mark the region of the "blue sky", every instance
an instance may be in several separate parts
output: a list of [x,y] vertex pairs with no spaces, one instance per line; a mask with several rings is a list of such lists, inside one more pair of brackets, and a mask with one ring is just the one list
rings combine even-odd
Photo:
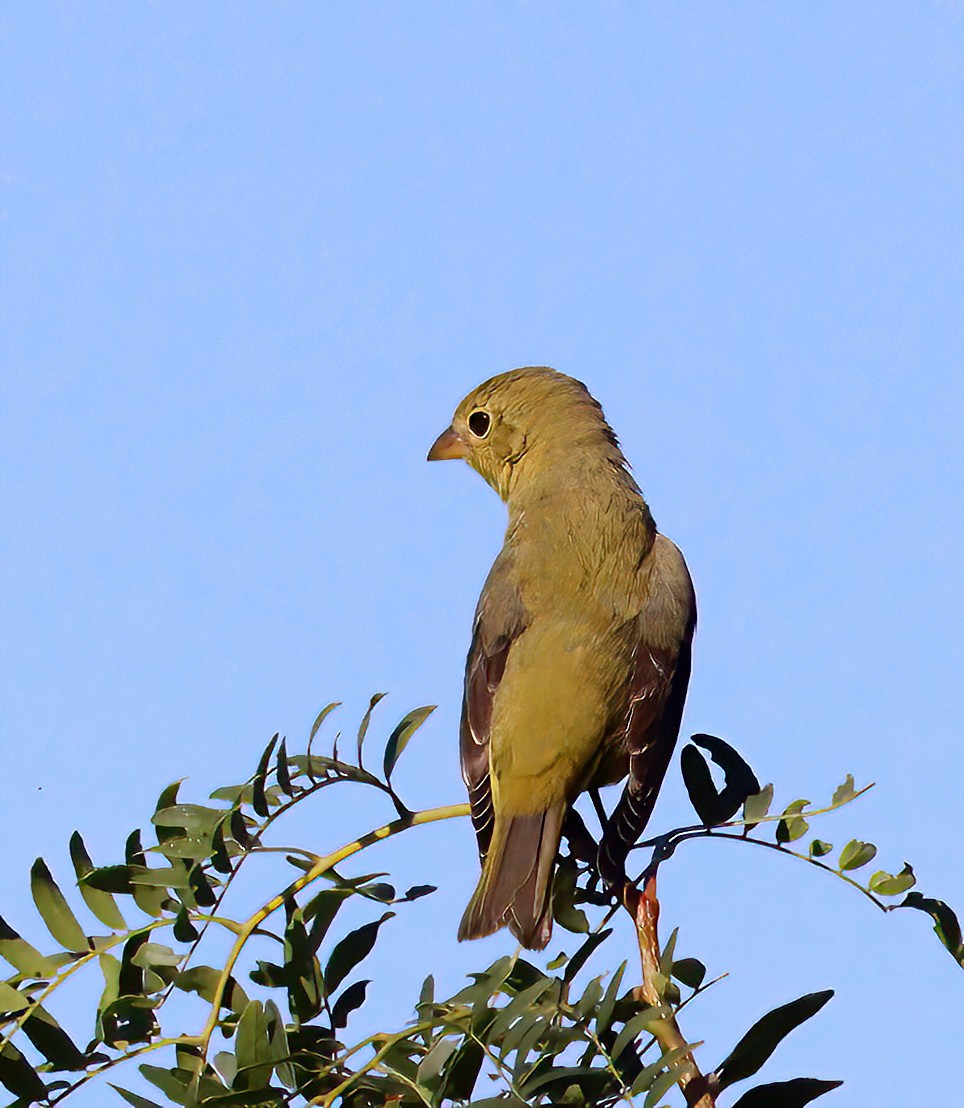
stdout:
[[[962,601],[961,449],[964,261],[964,10],[955,2],[811,4],[186,4],[8,5],[0,16],[2,300],[2,772],[4,917],[30,932],[27,868],[40,852],[67,883],[66,838],[78,826],[101,861],[113,861],[166,782],[189,773],[192,798],[247,774],[275,729],[298,745],[322,703],[343,700],[339,724],[351,734],[371,692],[388,689],[373,742],[410,706],[439,704],[397,771],[413,805],[461,800],[456,748],[462,665],[476,596],[501,539],[505,509],[464,465],[426,466],[425,452],[461,397],[484,377],[520,364],[549,364],[584,380],[606,408],[661,528],[684,549],[698,589],[701,617],[685,730],[716,732],[735,744],[784,800],[827,797],[847,771],[879,785],[857,810],[820,824],[824,839],[871,838],[886,869],[913,861],[923,890],[964,909],[960,856]],[[664,871],[663,919],[681,927],[680,950],[732,975],[685,1015],[710,1065],[764,1009],[816,988],[838,988],[832,1004],[782,1048],[765,1073],[846,1078],[828,1105],[936,1103],[945,1098],[946,1060],[958,1056],[963,977],[916,912],[883,917],[841,885],[763,852],[694,843]],[[448,985],[510,947],[505,936],[458,948],[453,931],[477,873],[469,829],[449,824],[423,830],[413,878],[440,877],[441,891],[393,922],[396,947],[372,960],[395,984],[373,1004],[373,1020],[401,1022],[429,969]],[[370,814],[317,807],[291,835],[320,850],[353,835]],[[653,828],[690,819],[673,770]]]

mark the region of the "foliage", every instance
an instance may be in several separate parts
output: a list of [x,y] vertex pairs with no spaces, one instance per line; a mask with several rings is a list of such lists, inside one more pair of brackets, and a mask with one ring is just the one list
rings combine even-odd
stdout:
[[[140,830],[130,833],[121,864],[95,867],[79,832],[70,837],[69,851],[84,912],[64,894],[41,858],[29,874],[34,902],[55,946],[43,954],[0,918],[0,955],[13,971],[0,985],[0,1081],[18,1106],[58,1103],[85,1084],[133,1058],[162,1101],[180,1105],[472,1105],[476,1108],[514,1103],[606,1106],[624,1102],[656,1108],[678,1083],[690,1103],[713,1104],[719,1091],[756,1075],[783,1038],[831,999],[829,990],[801,997],[762,1016],[709,1075],[698,1075],[690,1043],[667,1048],[664,1031],[691,1000],[714,984],[697,958],[675,958],[675,931],[643,986],[634,987],[625,961],[610,973],[599,963],[617,909],[574,836],[557,872],[554,910],[558,924],[584,937],[573,957],[560,956],[543,969],[517,954],[500,958],[452,996],[438,997],[432,975],[426,978],[411,1022],[397,1030],[360,1036],[355,1032],[372,983],[357,973],[398,909],[435,890],[427,884],[400,893],[379,872],[346,877],[335,868],[352,855],[419,824],[467,815],[465,804],[412,813],[390,783],[395,763],[432,708],[418,708],[399,721],[386,742],[380,777],[364,767],[363,748],[378,696],[374,696],[358,730],[354,760],[314,752],[313,743],[335,703],[318,713],[304,753],[290,754],[283,739],[273,736],[250,779],[212,792],[210,805],[181,801],[179,781],[163,789],[150,822],[154,843],[146,847]],[[834,847],[817,837],[800,849],[812,818],[850,803],[864,793],[849,775],[822,809],[798,799],[771,816],[773,793],[727,743],[699,734],[682,751],[683,778],[701,823],[667,832],[641,845],[652,853],[643,877],[649,880],[683,842],[699,837],[754,842],[835,874],[885,910],[910,907],[931,915],[939,939],[960,964],[964,957],[958,920],[946,903],[918,894],[911,866],[856,878],[877,854],[873,844],[853,839],[829,862]],[[295,806],[333,786],[351,784],[380,792],[395,806],[395,820],[326,855],[262,845],[267,832]],[[249,857],[280,848],[297,876],[243,920],[227,915],[224,898]],[[82,1048],[50,1009],[76,975],[85,971],[103,977],[93,1039]],[[840,1082],[800,1079],[756,1086],[737,1100],[737,1108],[794,1108],[835,1088]],[[200,1031],[172,1032],[171,996],[195,997]],[[200,961],[202,940],[214,930],[230,936],[230,952],[217,966]],[[371,920],[353,929],[339,930],[339,912],[349,900],[371,905]],[[139,1108],[156,1108],[157,1101],[112,1083],[122,1101]],[[255,958],[248,943],[255,936],[275,944],[274,960]],[[723,773],[720,789],[702,750]],[[591,928],[586,909],[602,918]]]

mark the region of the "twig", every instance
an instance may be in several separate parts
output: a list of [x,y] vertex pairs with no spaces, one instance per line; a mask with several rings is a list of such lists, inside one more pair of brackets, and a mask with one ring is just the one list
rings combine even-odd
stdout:
[[[624,905],[634,920],[641,958],[642,983],[637,991],[640,1000],[653,1007],[666,1008],[665,999],[654,982],[660,966],[660,947],[657,928],[659,912],[655,876],[650,875],[641,892],[637,885],[627,883],[624,890]],[[716,1089],[713,1080],[702,1074],[690,1051],[686,1049],[678,1082],[689,1108],[715,1108]],[[668,1016],[654,1021],[646,1029],[658,1042],[664,1055],[688,1046],[674,1015],[671,1011]]]

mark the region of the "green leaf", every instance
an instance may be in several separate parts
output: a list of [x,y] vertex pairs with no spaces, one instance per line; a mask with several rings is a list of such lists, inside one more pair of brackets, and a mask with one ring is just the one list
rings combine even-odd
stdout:
[[837,806],[848,802],[855,794],[854,775],[848,774],[842,784],[837,787],[833,794],[831,802],[832,806]]
[[190,1071],[178,1068],[166,1069],[142,1063],[138,1068],[144,1078],[156,1086],[172,1101],[177,1104],[186,1104],[187,1090],[194,1076]]
[[830,853],[833,848],[833,844],[816,838],[809,843],[808,853],[811,858],[820,858]]
[[892,896],[907,892],[917,881],[910,863],[905,863],[898,875],[892,875],[882,871],[875,872],[870,879],[868,886],[871,891],[881,896]]
[[715,1069],[722,1089],[734,1083],[754,1075],[768,1059],[782,1040],[795,1028],[817,1013],[833,995],[832,989],[805,995],[771,1011],[758,1020],[741,1039],[723,1062]]
[[0,916],[0,955],[15,969],[25,977],[45,979],[57,972],[58,960],[43,955],[15,931]]
[[0,981],[0,1013],[13,1014],[24,1010],[31,1004],[30,996],[18,990],[5,981]]
[[662,1007],[648,1007],[636,1013],[628,1020],[618,1034],[610,1052],[612,1058],[617,1061],[623,1051],[643,1033],[650,1033],[648,1029],[655,1023],[667,1016],[667,1010]]
[[800,812],[811,802],[805,799],[798,799],[787,806],[783,813],[783,818],[777,823],[776,834],[777,842],[782,844],[798,840],[805,834],[809,827],[808,822],[800,816]]
[[332,711],[341,706],[341,702],[331,702],[324,707],[319,713],[312,725],[309,735],[308,744],[310,746],[323,722]]
[[139,1095],[108,1082],[108,1085],[113,1089],[129,1104],[136,1108],[162,1108],[154,1102],[147,1099]]
[[706,967],[701,961],[695,958],[685,958],[674,961],[672,967],[672,976],[685,985],[695,990],[699,988],[705,978],[706,972]]
[[159,809],[153,814],[151,822],[160,827],[175,827],[188,831],[206,833],[212,832],[221,822],[226,814],[226,809],[218,809],[195,804],[178,804]]
[[442,1038],[437,1041],[421,1061],[417,1070],[416,1079],[419,1084],[429,1086],[439,1075],[445,1064],[457,1049],[459,1044],[455,1039]]
[[811,1078],[798,1078],[793,1080],[771,1083],[755,1087],[744,1094],[732,1108],[802,1108],[816,1098],[841,1086],[844,1082],[822,1080]]
[[347,885],[321,890],[303,909],[303,922],[312,924],[308,933],[311,952],[316,952],[320,946],[339,909],[346,899],[353,894],[355,890]]
[[649,1087],[644,1101],[643,1108],[656,1108],[663,1096],[687,1074],[691,1074],[694,1068],[693,1063],[684,1057],[690,1052],[689,1044],[676,1049],[660,1059],[658,1065],[670,1067],[664,1072],[659,1074]]
[[36,907],[52,936],[67,950],[74,952],[85,952],[90,949],[88,941],[82,929],[42,858],[37,858],[31,869],[31,891]]
[[99,921],[113,930],[122,930],[126,928],[125,920],[112,896],[84,882],[83,877],[95,870],[80,833],[74,830],[69,842],[69,850],[82,897],[90,910]]
[[931,916],[934,922],[934,930],[942,944],[948,949],[959,963],[964,967],[964,947],[962,943],[961,927],[956,915],[946,903],[937,899],[925,897],[917,891],[911,891],[898,906],[916,909],[925,912]]
[[360,769],[363,765],[362,758],[362,750],[364,742],[369,726],[373,710],[380,700],[384,698],[387,693],[376,693],[371,697],[369,705],[360,723],[357,735],[357,764]]
[[436,705],[418,707],[407,713],[394,729],[387,742],[384,753],[383,768],[384,778],[388,781],[401,754],[414,734],[437,707]]
[[[175,983],[176,987],[184,992],[195,993],[209,1003],[213,1003],[222,973],[210,966],[203,965],[191,967],[179,974]],[[239,1014],[248,1006],[249,1000],[244,991],[234,978],[230,976],[221,999],[221,1006]]]
[[261,1002],[253,999],[244,1008],[238,1021],[235,1039],[235,1050],[238,1066],[233,1085],[236,1090],[260,1090],[267,1086],[272,1074],[271,1043],[268,1034],[267,1024]]
[[841,871],[856,869],[866,865],[875,857],[877,850],[873,844],[854,839],[847,843],[842,850],[839,858],[838,867]]
[[280,745],[276,761],[276,776],[279,786],[286,795],[290,797],[294,796],[294,791],[290,776],[287,754],[286,742],[283,737]]
[[774,788],[772,784],[767,784],[757,792],[748,796],[744,802],[743,811],[743,817],[746,822],[748,830],[752,830],[768,813],[773,798]]
[[393,918],[394,913],[388,912],[379,919],[350,932],[336,944],[329,958],[324,971],[325,986],[329,995],[333,994],[346,977],[371,951],[375,944],[379,929],[388,919]]
[[620,985],[626,969],[627,964],[624,960],[616,970],[608,986],[605,994],[596,1011],[596,1026],[597,1036],[602,1036],[610,1028],[618,996]]

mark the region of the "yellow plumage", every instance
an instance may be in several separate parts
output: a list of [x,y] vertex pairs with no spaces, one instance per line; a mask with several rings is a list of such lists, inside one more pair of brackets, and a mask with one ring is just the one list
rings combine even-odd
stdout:
[[676,739],[689,675],[689,646],[695,624],[695,599],[685,563],[674,545],[659,534],[598,404],[580,382],[547,368],[529,367],[491,378],[466,397],[428,455],[430,459],[465,458],[507,502],[509,518],[504,545],[491,570],[479,601],[467,665],[460,752],[483,864],[479,885],[463,917],[459,938],[475,938],[507,925],[526,947],[543,947],[550,937],[553,868],[568,809],[581,790],[631,777],[599,848],[601,872],[611,884],[621,879],[626,853],[646,823]]

